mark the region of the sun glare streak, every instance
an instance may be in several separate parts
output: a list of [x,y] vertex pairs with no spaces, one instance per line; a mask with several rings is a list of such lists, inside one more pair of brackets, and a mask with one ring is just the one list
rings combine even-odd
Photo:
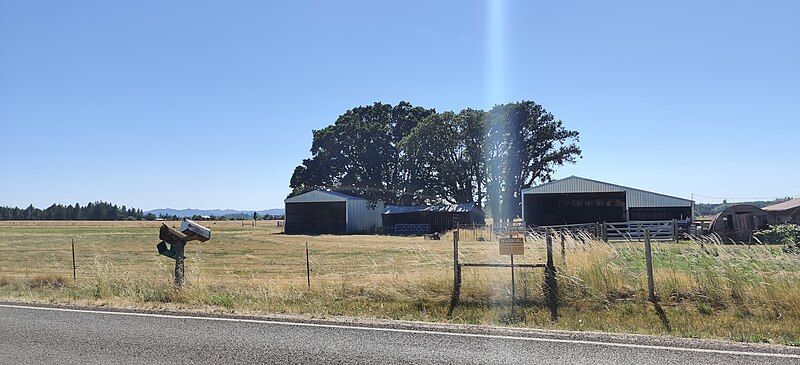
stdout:
[[487,25],[487,61],[486,65],[487,99],[488,104],[491,105],[504,102],[505,92],[505,83],[504,60],[505,47],[504,40],[504,0],[488,0]]

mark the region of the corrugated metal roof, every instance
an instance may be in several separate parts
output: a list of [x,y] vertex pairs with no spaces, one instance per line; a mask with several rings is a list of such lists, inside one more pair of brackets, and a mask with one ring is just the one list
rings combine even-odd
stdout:
[[625,192],[628,207],[641,207],[692,206],[692,200],[647,191],[575,176],[571,176],[563,179],[557,180],[523,190],[523,194],[544,194],[602,192]]
[[795,198],[784,202],[772,205],[762,208],[763,210],[768,211],[780,211],[789,210],[797,208],[800,208],[800,198]]
[[284,202],[287,203],[310,202],[327,202],[336,201],[359,200],[366,200],[363,198],[349,195],[339,192],[323,189],[317,189],[285,199]]
[[475,207],[476,203],[458,203],[460,204],[438,205],[434,205],[430,206],[426,205],[404,206],[390,205],[386,206],[382,214],[397,214],[419,212],[440,212],[461,213],[470,212]]

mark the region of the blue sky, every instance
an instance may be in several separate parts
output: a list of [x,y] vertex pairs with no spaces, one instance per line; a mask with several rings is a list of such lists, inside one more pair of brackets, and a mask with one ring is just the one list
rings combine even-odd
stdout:
[[442,111],[490,107],[493,103],[529,99],[544,105],[570,128],[580,131],[584,157],[576,165],[560,168],[557,177],[576,175],[686,197],[696,194],[733,199],[800,195],[798,145],[800,110],[800,6],[798,2],[691,1],[645,2],[507,1],[287,2],[216,2],[0,1],[0,139],[3,152],[0,205],[24,206],[104,200],[147,209],[167,207],[258,209],[282,207],[292,169],[310,154],[311,130],[324,127],[349,108],[381,101],[394,104],[401,100]]

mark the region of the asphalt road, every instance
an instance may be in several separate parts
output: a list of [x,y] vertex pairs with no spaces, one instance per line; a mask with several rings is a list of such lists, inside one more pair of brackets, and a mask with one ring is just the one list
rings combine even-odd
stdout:
[[588,338],[579,334],[506,330],[498,331],[454,331],[446,326],[407,325],[370,327],[349,324],[294,322],[275,320],[196,317],[147,313],[109,312],[99,310],[40,308],[0,303],[0,364],[54,363],[65,364],[112,363],[194,363],[341,364],[425,364],[434,363],[457,364],[675,364],[800,364],[800,351],[794,348],[770,347],[651,337],[594,334]]

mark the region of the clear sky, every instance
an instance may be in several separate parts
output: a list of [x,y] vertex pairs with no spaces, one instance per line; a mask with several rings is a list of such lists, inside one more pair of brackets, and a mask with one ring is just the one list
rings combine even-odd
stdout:
[[145,209],[168,207],[259,209],[282,207],[293,168],[309,155],[312,129],[323,128],[348,108],[380,101],[394,104],[402,100],[441,111],[491,107],[492,103],[530,99],[545,106],[570,128],[580,131],[584,157],[575,165],[559,169],[557,177],[576,175],[686,197],[696,194],[737,199],[800,195],[800,1],[668,1],[664,2],[566,1],[235,1],[215,2],[193,1],[0,1],[0,205],[23,206],[104,200]]

